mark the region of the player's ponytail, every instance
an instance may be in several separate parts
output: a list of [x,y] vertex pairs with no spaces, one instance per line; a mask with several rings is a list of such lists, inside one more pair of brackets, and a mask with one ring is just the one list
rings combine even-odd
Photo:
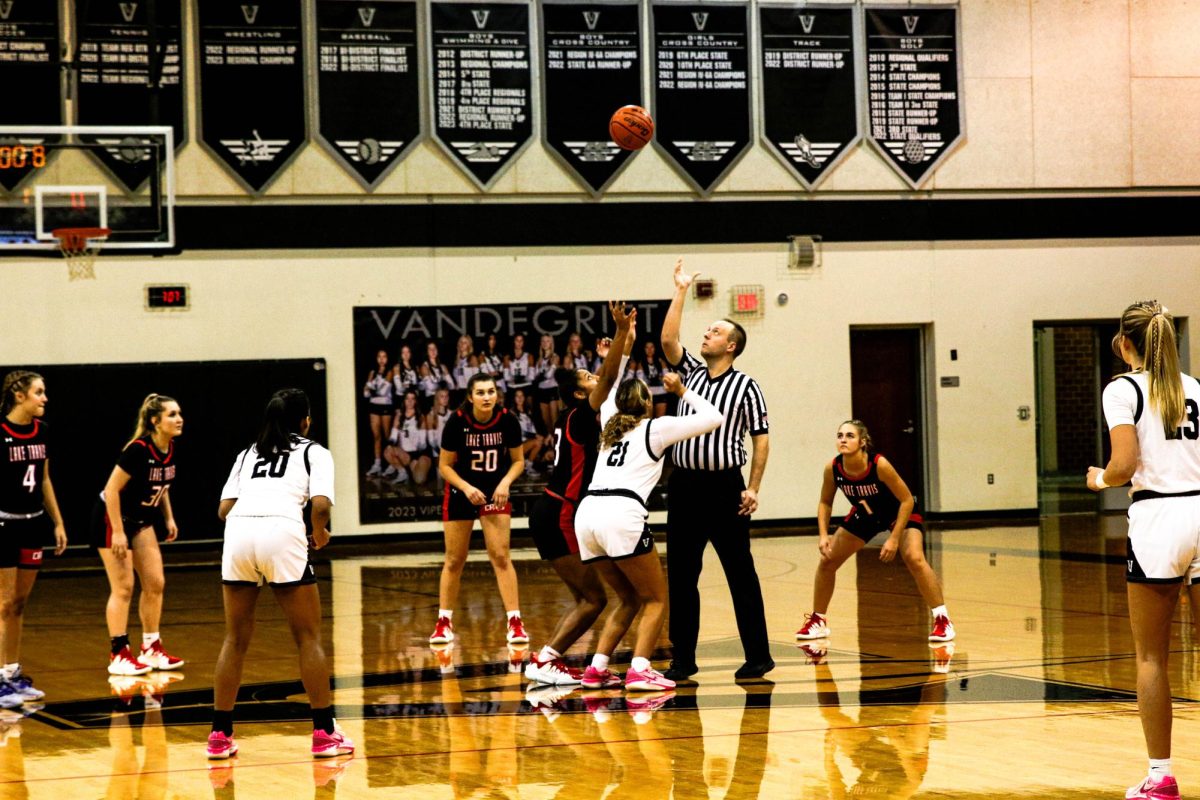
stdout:
[[1142,369],[1148,376],[1150,406],[1159,412],[1166,436],[1171,437],[1181,423],[1185,412],[1185,399],[1180,372],[1180,366],[1173,318],[1157,300],[1135,302],[1122,313],[1119,331],[1112,340],[1113,351],[1120,358],[1120,338],[1128,339],[1142,359]]
[[271,458],[281,452],[290,450],[294,437],[300,435],[304,420],[310,416],[311,410],[308,396],[300,389],[290,388],[277,391],[268,402],[255,446],[260,456]]
[[16,404],[16,394],[21,393],[28,393],[34,381],[43,378],[37,373],[26,370],[15,370],[6,374],[3,381],[0,399],[0,417],[6,416]]
[[174,398],[156,393],[150,393],[143,401],[138,413],[134,432],[131,438],[126,444],[126,446],[152,432],[155,426],[155,419],[160,417],[167,403],[176,402]]
[[850,419],[843,422],[842,425],[849,425],[855,428],[858,434],[861,444],[862,449],[867,452],[873,451],[873,442],[866,425],[861,420],[855,419]]
[[599,445],[600,451],[610,448],[620,441],[626,433],[633,429],[644,419],[653,413],[653,399],[648,387],[644,382],[636,378],[630,378],[621,383],[617,390],[615,401],[617,412],[607,422],[601,434]]

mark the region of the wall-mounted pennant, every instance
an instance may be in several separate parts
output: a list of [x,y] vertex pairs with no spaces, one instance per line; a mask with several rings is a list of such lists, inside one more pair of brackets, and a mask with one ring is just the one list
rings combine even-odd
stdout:
[[436,141],[481,189],[486,190],[532,140],[532,67],[530,45],[530,5],[526,2],[473,2],[456,0],[430,3],[433,135]]
[[742,2],[676,2],[665,0],[652,3],[654,58],[654,92],[655,146],[672,162],[680,173],[702,194],[707,196],[747,150],[751,140],[751,100],[749,86],[749,4]]
[[256,194],[263,192],[302,148],[307,138],[301,0],[281,0],[250,2],[243,0],[205,0],[197,4],[199,20],[199,83],[201,142],[248,190]]
[[316,72],[317,139],[368,190],[376,187],[422,137],[417,5],[416,0],[316,0],[317,53]]
[[643,105],[640,4],[623,0],[546,0],[541,4],[543,137],[550,151],[596,195],[604,191],[635,154],[618,147],[609,137],[608,124],[613,112],[625,105]]
[[758,5],[761,67],[760,101],[761,139],[809,191],[815,189],[861,138],[858,107],[858,68],[854,7],[763,2]]
[[867,65],[869,139],[887,161],[913,188],[918,188],[961,140],[966,130],[961,99],[960,16],[958,6],[906,6],[864,7]]
[[[144,125],[170,125],[174,130],[176,150],[186,142],[186,136],[181,47],[181,0],[75,0],[76,60],[78,64],[76,102],[77,124],[125,126]],[[157,162],[145,140],[134,137],[106,137],[102,135],[80,137],[101,145],[88,151],[131,192],[137,189],[148,177]]]
[[[58,2],[9,0],[0,4],[0,56],[0,85],[4,86],[4,103],[0,105],[0,125],[58,126],[64,123],[59,63],[60,44],[59,6]],[[10,161],[6,168],[0,168],[0,186],[11,192],[35,170],[31,158],[27,163],[22,159],[22,166]],[[0,147],[18,145],[28,148],[57,141],[61,138],[56,136],[23,137],[21,141],[0,139]]]

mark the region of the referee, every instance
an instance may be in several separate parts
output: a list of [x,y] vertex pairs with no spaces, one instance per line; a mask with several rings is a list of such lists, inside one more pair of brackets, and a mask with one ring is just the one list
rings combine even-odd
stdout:
[[[675,293],[663,323],[661,342],[670,365],[679,372],[687,387],[711,402],[724,414],[724,422],[714,431],[673,446],[671,459],[674,467],[668,482],[667,560],[669,584],[669,632],[675,657],[666,675],[676,681],[687,679],[698,671],[695,655],[699,631],[700,597],[698,587],[705,548],[711,540],[725,572],[746,661],[735,673],[735,679],[758,679],[775,667],[770,655],[761,589],[750,548],[750,516],[757,508],[757,497],[768,456],[769,442],[766,404],[756,381],[733,367],[734,359],[746,349],[746,333],[740,325],[728,320],[715,321],[705,330],[699,359],[680,345],[679,330],[687,290],[696,276],[683,273],[681,259],[674,269]],[[744,439],[749,432],[752,444],[749,483],[743,481],[742,468],[748,459]],[[678,414],[690,414],[687,402],[680,402]]]

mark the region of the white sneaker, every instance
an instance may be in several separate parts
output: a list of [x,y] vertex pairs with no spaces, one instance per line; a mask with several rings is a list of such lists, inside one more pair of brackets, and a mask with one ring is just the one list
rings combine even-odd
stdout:
[[393,464],[389,464],[387,468],[382,472],[381,477],[387,479],[397,474],[398,470]]
[[7,679],[8,684],[26,701],[33,700],[40,700],[45,697],[45,693],[32,685],[32,679],[28,676],[23,674],[19,667],[18,667],[12,676]]
[[379,476],[382,472],[382,468],[381,463],[377,461],[370,468],[366,473],[367,477]]
[[830,636],[830,630],[826,618],[818,614],[815,613],[811,614],[806,614],[806,621],[799,630],[795,634],[796,639],[801,640],[824,638]]
[[154,668],[138,660],[133,657],[129,647],[125,647],[118,655],[110,654],[110,663],[108,667],[109,674],[130,676],[147,674]]
[[581,683],[582,671],[569,666],[558,659],[552,659],[545,661],[540,661],[537,655],[533,655],[524,670],[525,678],[538,684],[549,685],[569,685]]
[[391,482],[395,485],[401,485],[407,483],[409,479],[409,475],[406,469],[401,468],[396,471],[395,476],[391,478]]

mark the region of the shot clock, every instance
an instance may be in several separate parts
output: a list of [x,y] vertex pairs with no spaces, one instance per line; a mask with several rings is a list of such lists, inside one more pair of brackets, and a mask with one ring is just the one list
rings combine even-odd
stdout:
[[151,311],[174,310],[185,310],[190,308],[190,293],[189,288],[186,284],[168,285],[153,285],[146,285],[146,308]]

